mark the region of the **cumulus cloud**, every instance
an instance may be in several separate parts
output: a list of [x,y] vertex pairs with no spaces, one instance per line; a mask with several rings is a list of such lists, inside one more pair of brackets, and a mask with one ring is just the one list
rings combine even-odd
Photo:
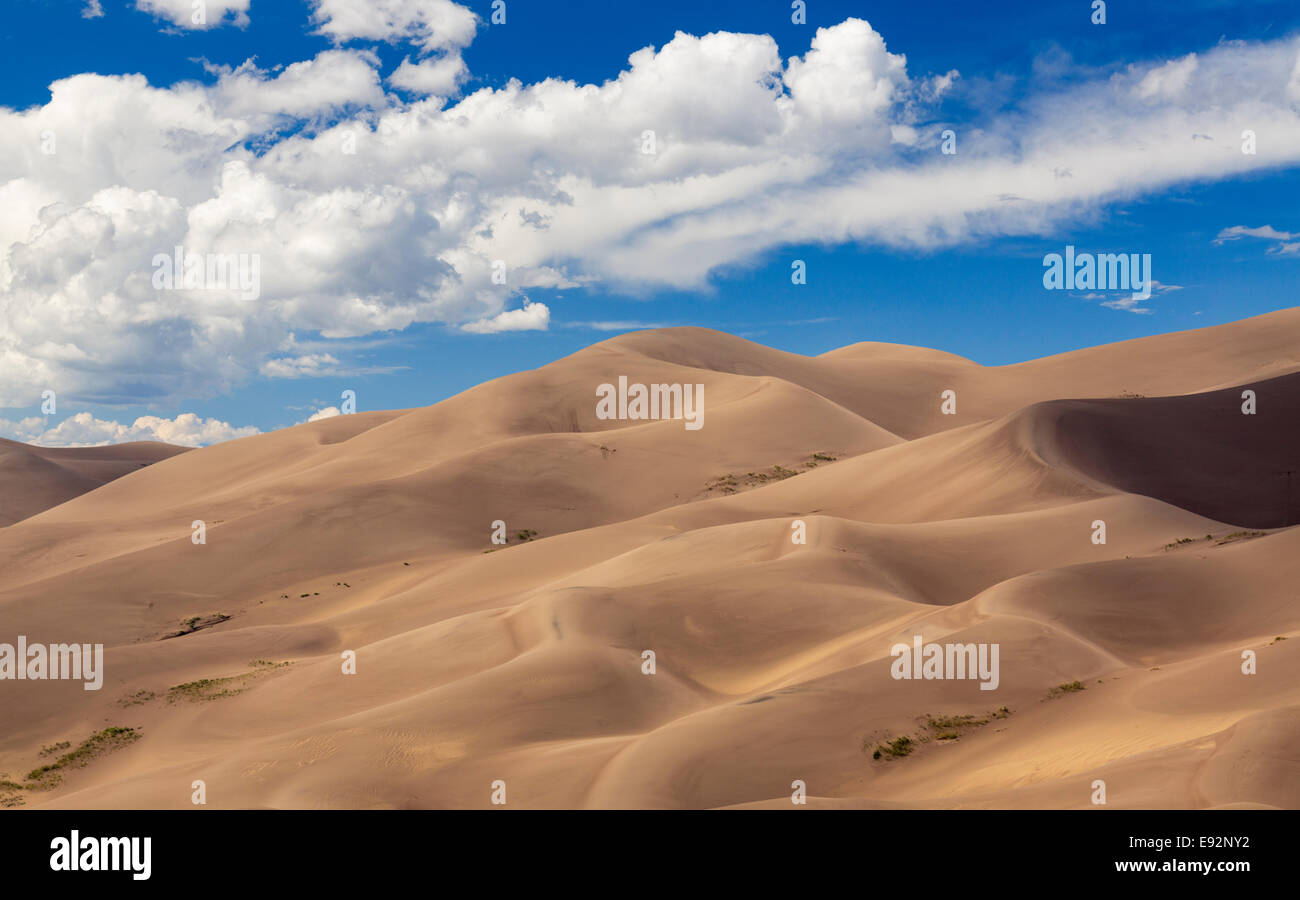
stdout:
[[425,51],[442,50],[467,46],[473,39],[478,23],[477,16],[467,8],[447,0],[313,0],[313,20],[319,24],[319,32],[339,42],[361,39],[379,41],[416,43]]
[[82,8],[81,17],[84,19],[91,19],[105,16],[101,4],[101,0],[86,0],[86,5]]
[[[242,28],[249,24],[248,12],[251,0],[205,0],[198,5],[192,0],[136,0],[136,8],[182,28],[202,30],[230,23]],[[98,0],[92,0],[94,7],[100,6]]]
[[17,420],[11,420],[0,418],[0,437],[27,443],[38,443],[38,439],[46,430],[46,420],[38,415]]
[[316,116],[349,108],[380,107],[385,100],[376,69],[378,61],[372,52],[334,50],[321,52],[314,59],[294,63],[277,71],[260,70],[251,60],[235,69],[209,66],[208,71],[220,74],[219,80],[208,96],[224,117],[255,121],[285,119],[310,119]]
[[468,76],[468,69],[458,52],[440,57],[413,64],[408,56],[388,79],[389,83],[398,88],[421,94],[443,97],[452,96],[457,92],[459,84]]
[[[480,88],[448,103],[466,76],[458,52],[474,38],[475,14],[446,0],[316,0],[313,21],[339,47],[281,69],[211,67],[209,80],[153,88],[140,76],[71,75],[52,84],[49,103],[0,112],[0,307],[0,405],[29,406],[47,387],[86,403],[170,403],[224,392],[252,377],[296,377],[350,364],[329,342],[401,330],[414,323],[442,323],[469,335],[549,327],[550,309],[524,300],[530,290],[547,288],[700,289],[720,270],[792,244],[853,242],[926,249],[989,237],[1051,235],[1099,207],[1189,181],[1225,178],[1300,162],[1299,40],[1221,44],[1203,52],[1068,83],[967,124],[945,122],[941,102],[968,82],[957,73],[918,76],[867,22],[854,18],[816,32],[807,53],[784,60],[769,35],[677,33],[665,46],[636,49],[623,70],[599,85],[557,79]],[[179,246],[193,254],[255,254],[260,261],[260,299],[243,303],[234,291],[155,290],[150,260]],[[364,41],[406,44],[409,54],[386,81],[415,99],[386,91],[378,57]],[[284,349],[294,331],[321,336],[310,353]],[[1263,136],[1255,156],[1240,153],[1240,133],[1246,126]],[[958,154],[939,153],[942,130],[958,131]],[[47,133],[58,149],[38,152]]]
[[337,407],[331,406],[322,409],[314,413],[307,418],[304,422],[312,422],[337,416],[341,414]]
[[549,324],[550,310],[545,304],[538,302],[525,302],[524,306],[519,309],[504,311],[490,318],[468,323],[461,326],[462,330],[470,333],[485,334],[512,331],[546,330]]
[[16,421],[0,419],[0,436],[42,446],[59,447],[75,447],[98,446],[134,441],[159,441],[182,446],[202,446],[259,433],[259,429],[252,426],[236,427],[215,418],[204,419],[192,413],[183,413],[171,419],[143,415],[129,425],[110,420],[98,419],[88,412],[80,412],[51,427],[47,427],[44,418],[30,417]]

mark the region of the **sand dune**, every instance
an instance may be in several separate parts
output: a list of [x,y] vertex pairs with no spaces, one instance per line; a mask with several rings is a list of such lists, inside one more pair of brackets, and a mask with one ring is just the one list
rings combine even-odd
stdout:
[[95,489],[108,482],[190,449],[154,442],[133,442],[101,447],[75,448],[52,448],[32,446],[0,438],[0,528],[25,519]]
[[[490,382],[428,408],[342,416],[181,454],[139,445],[64,453],[0,444],[0,478],[19,486],[0,534],[0,640],[105,643],[104,688],[88,692],[76,681],[0,681],[0,803],[30,807],[191,807],[191,781],[205,780],[209,807],[490,808],[494,781],[506,782],[508,807],[791,807],[792,783],[804,782],[810,808],[1089,807],[1100,779],[1110,807],[1300,806],[1300,605],[1295,604],[1300,496],[1287,500],[1284,471],[1300,468],[1300,310],[993,368],[936,350],[864,342],[808,358],[695,327],[623,334],[542,368]],[[596,388],[622,376],[633,382],[704,385],[703,424],[597,417]],[[998,646],[996,690],[971,678],[895,679],[891,646],[923,641]],[[40,780],[25,774],[108,726],[132,727],[137,740]],[[1242,390],[1256,392],[1256,413],[1242,415]],[[511,537],[504,547],[491,541],[498,519]],[[344,651],[356,652],[356,674],[342,673]],[[193,521],[204,521],[207,543],[192,542]],[[1243,651],[1252,651],[1257,674],[1243,674]]]

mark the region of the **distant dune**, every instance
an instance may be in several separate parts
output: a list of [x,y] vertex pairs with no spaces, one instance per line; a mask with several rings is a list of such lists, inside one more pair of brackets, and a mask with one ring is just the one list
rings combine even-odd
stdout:
[[[498,379],[426,408],[345,415],[196,450],[142,444],[69,452],[0,444],[0,640],[105,643],[104,688],[86,692],[79,681],[0,681],[0,803],[16,807],[191,807],[191,781],[205,780],[209,807],[488,808],[500,780],[510,807],[790,807],[797,781],[817,808],[987,807],[1090,808],[1100,780],[1110,808],[1300,807],[1300,530],[1300,483],[1284,474],[1300,469],[1300,308],[1221,326],[1098,347],[1010,366],[988,367],[936,350],[866,342],[805,358],[700,327],[622,334],[539,369]],[[994,691],[971,679],[895,679],[891,647],[923,641],[999,646],[1000,671]],[[597,417],[598,386],[627,383],[703,385],[702,425]],[[119,748],[40,780],[25,774],[109,726],[135,729]],[[1258,674],[1242,675],[1243,651],[1253,651]],[[207,542],[193,543],[193,521],[203,520]],[[1243,390],[1254,392],[1255,413],[1243,414]],[[510,540],[491,542],[497,520]]]
[[0,439],[0,527],[10,525],[92,490],[112,480],[190,449],[157,442],[133,442],[101,447],[75,448],[46,448]]

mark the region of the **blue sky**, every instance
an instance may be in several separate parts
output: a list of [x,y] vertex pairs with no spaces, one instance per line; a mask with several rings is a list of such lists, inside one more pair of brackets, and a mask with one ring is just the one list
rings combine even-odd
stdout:
[[[464,3],[479,19],[467,41],[422,26],[421,0],[385,0],[417,16],[415,32],[376,38],[353,20],[325,30],[317,0],[221,0],[248,21],[198,29],[167,21],[169,3],[183,15],[189,0],[101,0],[96,17],[83,0],[10,0],[0,49],[0,105],[37,135],[57,115],[60,146],[105,148],[82,184],[58,174],[2,234],[16,241],[39,225],[46,237],[14,242],[0,342],[0,436],[54,443],[137,438],[153,427],[129,428],[138,417],[218,419],[202,441],[293,424],[356,390],[360,409],[424,406],[491,378],[544,364],[630,327],[700,324],[808,355],[864,339],[919,344],[999,365],[1100,343],[1220,323],[1292,305],[1300,266],[1293,89],[1286,79],[1300,26],[1300,6],[1282,2],[1110,4],[1105,25],[1093,25],[1088,3],[808,3],[807,24],[792,24],[789,4],[744,2],[639,4],[508,2],[506,24],[490,25],[491,3]],[[542,104],[568,148],[561,163],[527,147],[506,157],[518,119],[504,117],[481,153],[503,153],[488,171],[502,196],[553,198],[570,177],[590,181],[593,191],[543,209],[546,216],[600,209],[601,192],[646,184],[600,148],[602,120],[560,111],[581,85],[617,80],[640,47],[664,48],[677,34],[771,35],[783,66],[810,55],[818,28],[834,29],[856,16],[907,65],[886,107],[838,108],[837,98],[864,95],[859,71],[888,58],[859,41],[803,89],[790,73],[782,92],[797,103],[778,142],[766,121],[745,117],[754,97],[741,85],[700,82],[690,88],[720,103],[670,123],[683,95],[655,84],[699,77],[693,54],[663,55],[650,83],[604,101],[660,110],[661,136],[678,156],[656,184],[716,176],[759,135],[774,149],[754,162],[785,173],[814,158],[816,171],[800,184],[729,194],[725,204],[656,210],[651,226],[628,227],[598,260],[561,239],[520,237],[510,251],[528,254],[529,282],[504,291],[468,284],[487,225],[468,226],[459,247],[448,223],[458,207],[436,188],[410,188],[429,159],[439,186],[467,176],[433,144],[368,169],[364,186],[347,173],[273,161],[278,148],[334,139],[338,128],[429,104],[426,93],[388,81],[403,61],[463,60],[463,72],[433,105],[469,118],[517,79],[525,87],[551,78],[578,84]],[[108,312],[96,300],[131,279],[106,259],[122,249],[118,236],[88,244],[74,211],[108,188],[130,186],[124,207],[183,224],[198,203],[236,194],[237,186],[208,191],[229,159],[239,159],[286,191],[356,189],[420,225],[393,225],[385,247],[411,239],[396,259],[429,294],[413,315],[391,313],[405,302],[398,276],[343,328],[330,323],[367,284],[363,263],[354,264],[338,294],[278,274],[255,312],[168,316],[138,311],[126,287]],[[1122,156],[1099,162],[1097,174],[1062,171],[1097,185],[1060,198],[1050,189],[1014,215],[970,204],[918,215],[911,238],[900,241],[878,220],[804,213],[791,226],[763,222],[750,233],[712,217],[781,217],[790,190],[834,192],[838,183],[939,172],[938,130],[956,130],[961,164],[983,159],[1009,199],[1019,188],[1018,166],[1055,139],[1085,143],[1114,127],[1106,147],[1143,142],[1144,116],[1152,121],[1152,152],[1171,154],[1168,177],[1156,165],[1130,177]],[[1081,292],[1044,291],[1042,259],[1069,243],[1083,250],[1149,253],[1160,289],[1135,313]],[[209,89],[215,120],[247,123],[204,151],[176,150],[175,173],[148,180],[169,166],[170,139],[192,127],[162,94],[105,95],[96,81],[63,105],[51,104],[50,83],[86,73],[145,76],[150,90],[177,91],[179,104],[200,102],[186,82]],[[1258,157],[1204,162],[1175,139],[1193,126],[1222,148],[1252,125],[1262,134]],[[42,178],[27,135],[5,127],[0,184]],[[354,55],[329,71],[320,63],[290,95],[266,90],[283,68],[338,50]],[[465,331],[526,303],[546,306],[544,329]],[[268,376],[267,359],[304,359],[328,355],[327,375]],[[36,329],[45,290],[66,323],[111,315],[110,326]],[[92,245],[105,265],[62,275],[69,248]],[[176,128],[133,130],[145,102],[166,110]],[[731,228],[692,275],[691,241]],[[128,253],[168,252],[173,238],[159,229]],[[276,242],[304,222],[279,199]],[[35,423],[46,383],[59,394],[59,413]],[[1138,99],[1107,112],[1104,98],[1118,84]],[[664,254],[640,265],[608,262],[622,252]],[[271,266],[277,258],[251,230],[242,237]],[[762,44],[748,39],[725,52],[751,53],[762,71]],[[430,274],[452,269],[467,283],[452,291]],[[791,285],[790,264],[807,263],[807,285]],[[90,413],[89,428],[56,427],[75,413]],[[62,245],[54,220],[64,216],[75,237]],[[353,0],[323,0],[342,20]],[[848,206],[872,206],[876,194],[866,189]],[[94,136],[77,134],[78,120],[94,120]],[[1278,98],[1272,107],[1251,107],[1259,93]],[[1224,230],[1242,226],[1258,230],[1223,240]],[[39,209],[57,196],[57,211],[41,219]],[[189,426],[155,435],[185,440]],[[675,266],[683,273],[663,280],[654,271]],[[243,82],[230,74],[255,59]],[[946,88],[926,80],[954,72]],[[259,334],[259,349],[236,333]],[[447,203],[428,215],[420,204]]]

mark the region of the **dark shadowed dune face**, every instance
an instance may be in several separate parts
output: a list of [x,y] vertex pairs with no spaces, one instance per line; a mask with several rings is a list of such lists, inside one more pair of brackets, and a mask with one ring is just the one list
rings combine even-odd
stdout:
[[[1294,374],[1214,392],[1174,397],[1061,401],[1046,404],[1055,420],[1055,442],[1065,461],[1087,475],[1123,491],[1150,496],[1224,523],[1256,528],[1283,527],[1300,521],[1300,374]],[[1244,391],[1254,391],[1254,414],[1246,414]]]

